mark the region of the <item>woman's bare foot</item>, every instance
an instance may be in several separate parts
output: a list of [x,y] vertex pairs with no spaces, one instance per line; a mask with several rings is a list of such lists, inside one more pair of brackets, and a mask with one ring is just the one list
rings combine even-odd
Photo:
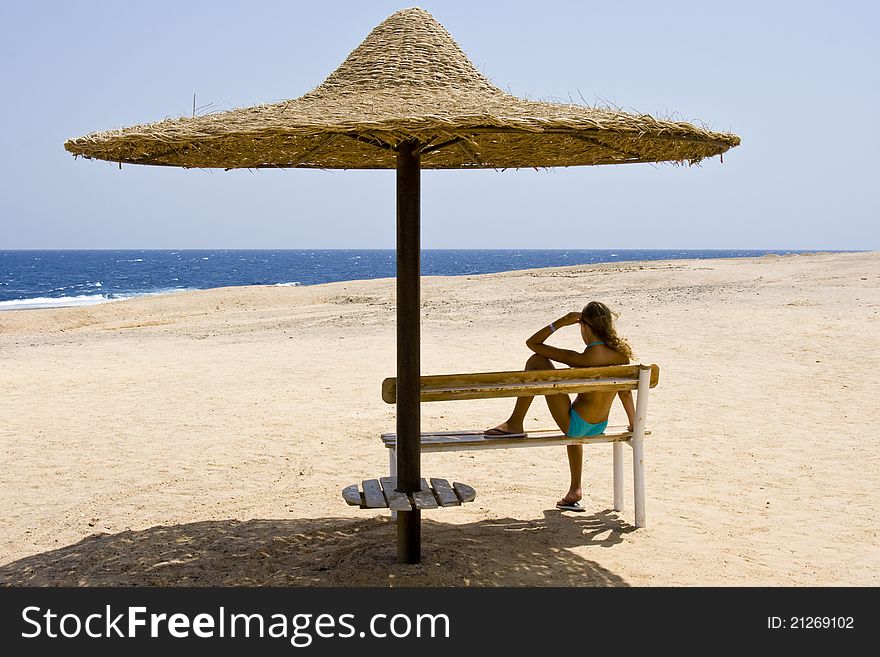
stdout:
[[573,491],[571,490],[560,500],[557,502],[556,506],[570,506],[576,503],[581,501],[582,497],[582,491],[579,489]]
[[484,435],[497,437],[514,436],[521,436],[525,435],[524,433],[522,424],[516,425],[508,421],[493,428],[489,429],[484,432]]

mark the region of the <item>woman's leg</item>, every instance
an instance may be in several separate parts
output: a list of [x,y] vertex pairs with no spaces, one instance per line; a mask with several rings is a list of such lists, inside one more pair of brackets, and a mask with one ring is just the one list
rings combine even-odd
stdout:
[[[521,396],[516,398],[515,406],[507,421],[486,432],[487,435],[503,435],[509,433],[522,433],[526,414],[535,396]],[[534,353],[526,362],[524,370],[532,370],[556,369],[551,360]],[[553,395],[547,397],[549,406],[551,397],[564,399],[568,409],[570,401],[567,395]],[[552,413],[555,408],[561,408],[561,400],[550,407]],[[565,432],[568,425],[567,411],[566,409],[565,423]],[[560,420],[556,418],[555,412],[554,417],[559,425]]]
[[[582,499],[582,475],[583,449],[582,445],[568,445],[567,450],[571,480],[568,492],[557,504],[569,504]],[[503,435],[507,433],[522,433],[525,416],[535,396],[522,396],[517,398],[514,408],[508,420],[495,428],[487,431],[487,435]],[[570,421],[571,400],[567,395],[561,394],[544,396],[552,416],[562,432],[567,434]],[[534,353],[527,361],[524,370],[556,369],[551,360]]]
[[557,504],[571,504],[582,499],[582,479],[583,449],[583,445],[568,445],[567,450],[570,472],[570,487],[567,493]]
[[[567,451],[570,473],[570,487],[567,493],[557,504],[571,504],[582,499],[582,479],[583,445],[567,445]],[[563,433],[568,434],[570,420],[571,402],[567,394],[545,395],[550,412]]]

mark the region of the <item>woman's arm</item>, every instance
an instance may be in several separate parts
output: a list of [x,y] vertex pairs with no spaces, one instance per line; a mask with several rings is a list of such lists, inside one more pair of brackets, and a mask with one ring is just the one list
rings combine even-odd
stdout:
[[572,367],[583,366],[584,355],[575,351],[549,346],[544,343],[555,331],[564,326],[576,324],[580,318],[580,313],[574,312],[567,314],[551,323],[554,327],[548,326],[544,327],[528,338],[526,342],[527,347],[537,354]]
[[618,396],[622,403],[628,418],[628,430],[632,431],[634,426],[635,418],[635,409],[632,392],[631,390],[627,390],[623,391],[619,391]]

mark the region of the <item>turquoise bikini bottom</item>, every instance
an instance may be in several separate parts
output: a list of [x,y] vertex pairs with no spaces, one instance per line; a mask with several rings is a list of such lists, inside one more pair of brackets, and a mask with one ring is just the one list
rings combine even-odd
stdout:
[[583,420],[572,407],[570,411],[570,423],[567,435],[569,437],[576,437],[592,436],[602,434],[608,425],[607,421],[602,422],[595,424],[590,423]]

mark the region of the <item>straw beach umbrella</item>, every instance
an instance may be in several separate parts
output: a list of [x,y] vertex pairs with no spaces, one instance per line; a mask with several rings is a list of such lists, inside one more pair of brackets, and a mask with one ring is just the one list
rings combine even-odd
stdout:
[[[658,162],[694,163],[723,153],[741,142],[734,134],[712,132],[690,124],[586,106],[524,100],[501,91],[479,73],[450,35],[427,11],[415,7],[394,13],[377,27],[322,84],[310,92],[293,100],[200,116],[187,117],[92,134],[65,142],[65,148],[74,155],[123,163],[208,168],[397,169],[397,381],[398,491],[410,493],[420,490],[419,345],[420,169],[520,168]],[[398,556],[401,561],[418,562],[420,549],[420,511],[398,513]]]

